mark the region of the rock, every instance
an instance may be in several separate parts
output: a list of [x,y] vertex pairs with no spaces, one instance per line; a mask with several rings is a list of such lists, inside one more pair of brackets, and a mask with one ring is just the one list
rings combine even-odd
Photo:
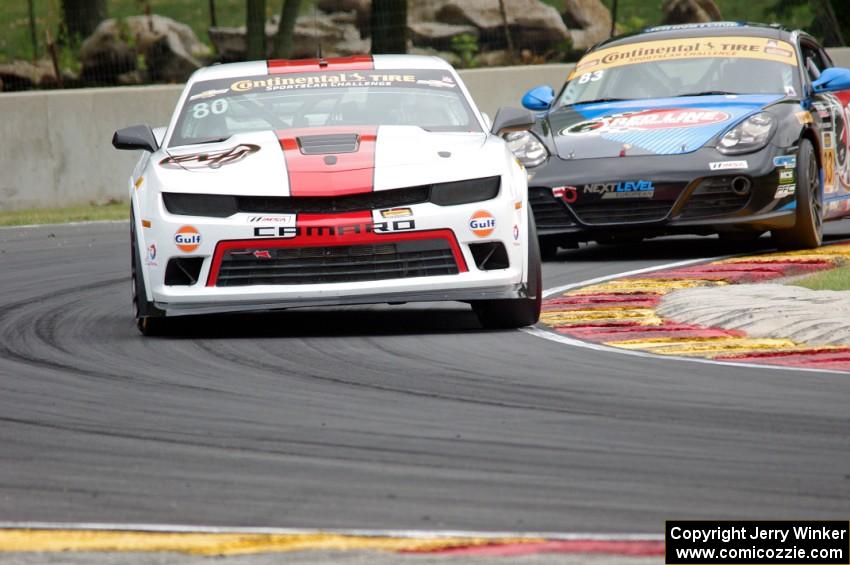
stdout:
[[0,81],[3,85],[2,91],[10,91],[27,90],[44,85],[53,84],[55,80],[54,70],[51,61],[47,60],[40,60],[35,63],[27,61],[18,60],[7,64],[0,65]]
[[342,12],[353,12],[355,17],[355,23],[362,37],[367,37],[369,27],[371,11],[371,0],[318,0],[316,6],[322,11],[327,13],[336,14]]
[[84,78],[93,79],[99,82],[115,83],[119,75],[137,70],[137,55],[143,55],[150,79],[157,81],[184,82],[192,72],[203,65],[202,59],[210,54],[209,48],[199,40],[189,26],[163,16],[152,15],[148,16],[133,16],[122,19],[108,19],[100,23],[91,36],[83,42],[80,52]]
[[573,50],[582,52],[610,36],[612,17],[607,7],[599,0],[566,0],[562,17],[569,30]]
[[[513,0],[505,2],[508,24],[516,48],[528,48],[536,52],[543,52],[570,39],[566,26],[556,9],[538,0]],[[436,15],[438,21],[456,25],[473,25],[479,28],[481,32],[479,44],[488,49],[500,49],[505,47],[506,42],[499,0],[449,0],[439,10]]]
[[478,54],[476,58],[476,62],[478,66],[485,67],[503,66],[511,64],[510,57],[507,50],[496,50],[494,51],[489,51]]
[[722,20],[722,15],[714,0],[665,0],[662,5],[663,18],[662,25],[670,25],[690,23],[698,23]]
[[[315,15],[306,15],[298,18],[294,29],[291,59],[317,57],[319,42],[322,47],[322,54],[326,57],[351,55],[368,53],[370,49],[370,41],[362,39],[357,27],[351,23],[352,13],[327,14],[321,13]],[[210,28],[208,33],[222,61],[235,61],[244,60],[246,48],[245,41],[246,27],[222,27]],[[278,29],[278,17],[274,16],[266,25],[267,47],[267,56],[272,57],[273,42]]]
[[457,25],[434,22],[408,22],[409,37],[415,45],[428,47],[432,47],[439,50],[448,50],[452,48],[452,39],[462,35],[470,35],[477,40],[479,36],[479,31],[477,27],[466,25]]

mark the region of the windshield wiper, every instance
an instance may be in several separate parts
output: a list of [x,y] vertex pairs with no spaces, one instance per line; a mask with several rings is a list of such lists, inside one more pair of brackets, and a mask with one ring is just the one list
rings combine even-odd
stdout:
[[197,140],[193,140],[189,143],[192,145],[199,144],[205,144],[222,142],[227,140],[231,138],[233,134],[222,137],[204,138]]
[[625,101],[635,100],[636,99],[618,98],[598,98],[600,99],[595,99],[584,101],[585,100],[574,102],[573,105],[583,104],[600,103],[612,102]]
[[711,91],[706,91],[691,93],[678,94],[676,97],[694,97],[699,96],[722,95],[738,95],[741,93],[732,92],[717,90],[709,90]]

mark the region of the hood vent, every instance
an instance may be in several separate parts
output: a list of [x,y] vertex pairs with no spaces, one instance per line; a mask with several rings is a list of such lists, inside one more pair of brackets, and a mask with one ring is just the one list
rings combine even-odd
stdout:
[[305,155],[319,155],[356,152],[359,144],[359,136],[356,134],[328,134],[324,135],[301,136],[297,138],[300,152]]

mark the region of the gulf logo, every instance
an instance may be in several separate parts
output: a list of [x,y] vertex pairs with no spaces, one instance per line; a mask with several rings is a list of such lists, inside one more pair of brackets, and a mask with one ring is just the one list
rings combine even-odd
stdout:
[[184,252],[191,252],[196,250],[200,245],[202,238],[197,229],[192,226],[184,226],[179,228],[175,234],[174,239],[177,248]]
[[470,229],[477,237],[486,237],[490,235],[494,232],[496,225],[496,220],[491,213],[483,210],[479,210],[470,217],[469,224]]

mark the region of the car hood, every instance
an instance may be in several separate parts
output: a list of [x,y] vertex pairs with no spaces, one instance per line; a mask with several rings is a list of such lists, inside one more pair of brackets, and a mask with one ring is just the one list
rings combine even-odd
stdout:
[[[417,127],[405,126],[358,127],[312,128],[254,132],[235,135],[223,142],[172,147],[155,159],[155,172],[164,190],[176,192],[201,192],[209,194],[243,194],[277,196],[335,196],[500,174],[505,163],[503,142],[482,133],[429,132]],[[502,155],[501,160],[493,160],[494,155]]]
[[696,151],[719,134],[747,117],[782,98],[782,95],[714,95],[706,96],[624,101],[573,105],[555,109],[546,116],[558,155],[563,159],[685,154]]

